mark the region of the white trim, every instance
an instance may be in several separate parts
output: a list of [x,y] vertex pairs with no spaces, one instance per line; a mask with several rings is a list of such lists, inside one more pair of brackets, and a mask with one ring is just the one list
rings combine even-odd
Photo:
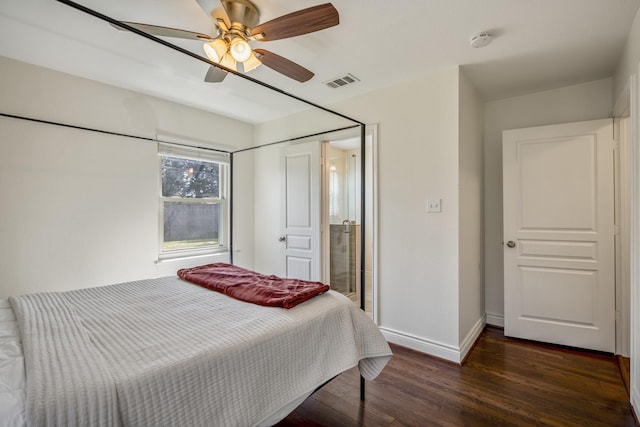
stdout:
[[632,208],[630,203],[631,173],[632,154],[631,143],[633,120],[630,118],[632,79],[630,77],[613,107],[615,151],[615,220],[617,232],[615,238],[616,258],[615,262],[616,310],[616,353],[626,357],[630,356],[630,281],[629,274],[631,269],[630,264],[630,242],[631,230],[630,221]]
[[372,215],[372,233],[373,237],[372,262],[371,272],[372,276],[372,315],[374,323],[378,324],[379,315],[378,296],[378,238],[379,234],[378,223],[378,166],[377,162],[378,156],[378,142],[377,138],[378,128],[378,124],[369,124],[365,126],[366,136],[371,135],[372,139],[372,148],[371,152],[372,158],[371,162],[372,186],[372,199],[371,203]]
[[457,363],[460,363],[460,352],[458,348],[446,344],[433,341],[402,332],[397,331],[384,327],[380,327],[380,330],[387,340],[392,343],[405,347],[440,358]]
[[228,165],[230,162],[230,154],[225,152],[216,151],[193,146],[180,145],[172,144],[173,143],[158,142],[158,156],[175,157],[192,160],[219,163]]
[[614,128],[615,140],[614,159],[615,181],[615,222],[616,226],[615,247],[616,329],[616,353],[625,357],[629,357],[630,326],[630,285],[629,276],[630,268],[629,243],[630,231],[630,189],[631,181],[629,172],[631,162],[629,133],[630,135],[629,100],[627,98],[626,109],[620,106],[620,110],[627,116],[614,116]]
[[[229,226],[230,216],[230,179],[231,169],[228,156],[222,153],[211,153],[186,147],[175,147],[176,151],[171,151],[173,146],[169,144],[158,143],[158,162],[157,166],[158,180],[158,221],[157,225],[158,233],[158,260],[169,259],[175,259],[228,252],[230,245],[230,230]],[[220,206],[221,221],[218,245],[192,248],[181,250],[164,250],[164,215],[165,203],[196,204],[200,205],[213,204]],[[219,164],[219,197],[194,198],[182,197],[163,197],[163,190],[162,165],[164,157],[186,159],[199,162],[215,163]],[[188,155],[193,151],[193,156]]]
[[175,257],[171,258],[159,259],[155,261],[156,265],[162,264],[166,264],[188,262],[196,261],[198,264],[216,262],[228,262],[230,251],[225,251],[223,252],[202,254],[198,255],[193,255],[181,257]]
[[[373,243],[371,272],[365,271],[365,283],[369,273],[372,278],[372,316],[374,323],[378,324],[379,313],[378,298],[378,236],[379,232],[378,225],[378,163],[378,144],[377,140],[378,124],[367,124],[365,127],[365,139],[368,140],[371,136],[371,154],[372,156],[371,163],[365,164],[372,169],[366,173],[372,172],[372,197],[371,204],[367,201],[367,208],[371,208]],[[330,219],[328,213],[327,189],[328,177],[324,176],[322,180],[325,187],[322,191],[322,198],[325,204],[322,210],[323,220],[321,226],[324,232],[323,243],[326,247],[323,251],[328,261],[329,235],[329,231]],[[343,139],[347,139],[360,138],[359,128],[325,134],[323,142],[339,141]],[[325,166],[325,175],[329,165],[326,155],[323,163]],[[327,265],[325,271],[328,278],[328,262],[322,263]],[[360,231],[365,234],[365,228]],[[367,179],[363,175],[360,179]],[[366,252],[366,247],[365,252],[360,256],[364,256]],[[366,290],[366,285],[362,288]],[[367,240],[366,244],[370,244]]]
[[484,329],[486,322],[486,314],[478,319],[476,323],[461,343],[460,348],[460,361],[463,361]]
[[630,370],[631,402],[636,414],[640,414],[640,397],[638,391],[638,386],[640,382],[638,367],[640,355],[639,329],[640,325],[640,306],[638,300],[640,289],[640,262],[638,258],[640,254],[640,200],[638,196],[640,189],[640,140],[640,122],[638,118],[639,108],[638,78],[635,73],[629,79],[631,108],[630,114],[631,120],[630,127],[631,157],[630,174],[631,178],[630,197],[631,214],[630,221],[631,228],[630,241],[630,281],[631,303],[630,311],[631,317],[631,365]]
[[504,315],[500,314],[490,313],[486,312],[486,323],[490,325],[499,327],[504,328]]
[[180,258],[166,259],[156,261],[155,266],[157,277],[175,275],[177,270],[183,268],[188,268],[216,262],[223,262],[228,263],[230,260],[229,252],[223,252],[225,253],[211,254]]
[[320,210],[321,244],[322,259],[321,264],[321,272],[320,281],[328,283],[330,279],[330,235],[329,196],[329,171],[328,150],[330,141],[322,139],[320,146],[320,179],[321,183],[320,194],[320,200],[321,206]]
[[482,332],[486,323],[486,315],[482,315],[477,321],[464,339],[463,339],[459,348],[413,335],[388,328],[380,327],[382,333],[389,342],[399,345],[433,356],[460,364],[467,355]]

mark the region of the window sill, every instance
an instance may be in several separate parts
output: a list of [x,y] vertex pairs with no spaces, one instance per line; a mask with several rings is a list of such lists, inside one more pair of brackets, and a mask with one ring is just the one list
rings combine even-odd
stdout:
[[178,257],[164,258],[159,259],[155,262],[157,275],[162,276],[175,275],[177,271],[182,268],[189,268],[197,266],[219,262],[230,263],[230,254],[227,250],[223,252],[209,253],[208,254],[188,255]]
[[187,250],[170,252],[160,253],[156,262],[161,262],[177,260],[189,259],[201,257],[209,257],[213,256],[222,255],[228,256],[229,251],[227,247],[209,247],[198,250]]
[[208,258],[229,258],[229,251],[227,250],[217,252],[200,253],[178,254],[165,254],[159,255],[158,259],[156,260],[156,264],[169,263],[174,262],[194,260]]

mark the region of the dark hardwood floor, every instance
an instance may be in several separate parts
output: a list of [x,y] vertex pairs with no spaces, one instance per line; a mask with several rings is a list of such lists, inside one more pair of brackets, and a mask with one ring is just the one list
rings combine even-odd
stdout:
[[392,346],[394,353],[390,363],[376,380],[366,382],[366,402],[359,401],[359,376],[355,369],[340,375],[309,398],[277,426],[543,426],[635,426],[627,394],[615,357],[505,338],[501,329],[489,327],[483,332],[463,367],[398,346]]
[[617,354],[616,358],[623,381],[623,383],[628,394],[630,395],[630,359],[626,357],[618,356]]

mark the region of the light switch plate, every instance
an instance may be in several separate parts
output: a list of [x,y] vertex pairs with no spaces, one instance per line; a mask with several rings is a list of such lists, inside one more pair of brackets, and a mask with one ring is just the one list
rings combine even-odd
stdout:
[[441,212],[441,199],[430,199],[428,200],[427,201],[427,212],[430,213],[437,213]]

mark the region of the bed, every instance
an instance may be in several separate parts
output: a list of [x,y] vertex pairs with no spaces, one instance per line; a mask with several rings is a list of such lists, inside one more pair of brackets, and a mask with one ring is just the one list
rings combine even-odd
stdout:
[[0,425],[36,425],[154,426],[197,425],[236,426],[271,425],[283,418],[320,386],[345,370],[358,366],[364,379],[374,379],[392,356],[389,346],[373,322],[345,296],[330,290],[290,309],[262,306],[241,301],[172,276],[101,287],[28,295],[0,300],[0,421]]

